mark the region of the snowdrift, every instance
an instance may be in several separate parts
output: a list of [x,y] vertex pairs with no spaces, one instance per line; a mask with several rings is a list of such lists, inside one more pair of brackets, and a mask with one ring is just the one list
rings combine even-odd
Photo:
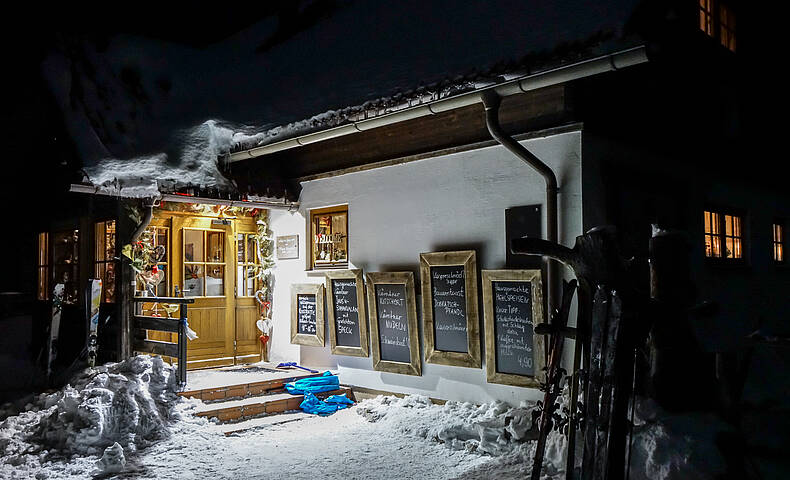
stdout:
[[123,451],[128,453],[170,436],[170,426],[181,418],[177,405],[185,401],[176,395],[176,382],[175,369],[158,358],[141,355],[116,363],[85,370],[74,378],[71,383],[58,392],[39,395],[26,405],[24,412],[7,418],[0,423],[0,472],[13,470],[17,473],[25,471],[33,472],[49,461],[80,455],[105,455],[97,466],[103,471],[115,471],[125,463]]
[[[523,474],[530,471],[537,437],[537,429],[533,424],[533,418],[538,412],[536,403],[522,402],[516,409],[498,401],[478,406],[471,403],[449,401],[442,405],[434,405],[426,396],[410,395],[403,398],[381,396],[361,402],[356,408],[357,412],[371,422],[385,422],[392,430],[443,443],[452,450],[464,450],[498,457],[496,462],[488,462],[468,472],[463,478],[491,478],[495,475],[507,478],[522,478]],[[567,445],[567,437],[553,430],[548,437],[542,478],[558,478],[564,475],[564,452]],[[567,402],[567,390],[562,399],[561,406]]]

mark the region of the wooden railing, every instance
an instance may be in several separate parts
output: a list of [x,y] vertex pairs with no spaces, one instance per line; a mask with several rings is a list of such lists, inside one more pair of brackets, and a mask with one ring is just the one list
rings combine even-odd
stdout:
[[[175,297],[134,297],[135,307],[135,314],[133,318],[133,342],[132,347],[133,351],[177,358],[177,375],[178,383],[182,386],[186,384],[187,344],[186,330],[187,320],[187,305],[194,303],[194,299]],[[178,318],[171,318],[148,316],[142,315],[142,303],[164,303],[180,305]],[[147,339],[146,330],[177,333],[177,343]]]

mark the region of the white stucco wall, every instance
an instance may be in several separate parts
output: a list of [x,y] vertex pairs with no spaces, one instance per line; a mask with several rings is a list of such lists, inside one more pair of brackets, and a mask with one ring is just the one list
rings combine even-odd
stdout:
[[[318,283],[324,280],[322,276],[308,276],[305,271],[305,255],[310,241],[305,236],[305,219],[311,209],[340,204],[349,204],[349,250],[351,267],[366,271],[412,271],[419,282],[419,253],[476,247],[479,270],[503,268],[505,264],[505,239],[504,210],[509,207],[545,203],[544,180],[527,165],[499,145],[324,179],[303,182],[299,212],[271,211],[271,228],[276,236],[299,234],[300,259],[277,261],[273,299],[274,330],[271,351],[271,361],[299,361],[306,365],[338,368],[343,383],[381,390],[423,394],[437,398],[481,403],[497,399],[512,403],[528,398],[541,398],[539,390],[486,383],[485,364],[481,370],[424,363],[421,377],[374,371],[371,359],[331,355],[328,337],[324,348],[290,345],[290,285],[294,283]],[[560,242],[570,247],[582,230],[581,187],[581,130],[522,142],[556,172],[560,187]],[[419,288],[418,282],[416,287],[421,353],[423,349]],[[485,358],[481,308],[481,347]]]

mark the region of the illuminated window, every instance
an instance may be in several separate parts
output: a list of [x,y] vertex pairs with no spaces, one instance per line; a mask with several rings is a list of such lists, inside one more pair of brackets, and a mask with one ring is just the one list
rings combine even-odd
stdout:
[[705,249],[706,257],[712,258],[739,259],[743,259],[743,245],[742,218],[739,216],[731,215],[719,212],[704,211],[704,227]]
[[52,236],[52,242],[51,246],[53,255],[54,284],[64,284],[64,295],[63,302],[70,304],[77,303],[79,296],[79,230],[74,230],[55,232]]
[[708,35],[712,37],[714,36],[713,11],[713,0],[699,0],[699,28]]
[[224,296],[225,260],[225,233],[221,231],[189,229],[184,228],[183,233],[183,254],[184,276],[183,291],[185,296],[189,297],[204,296]]
[[[169,228],[158,226],[148,226],[139,240],[150,244],[151,248],[156,248],[163,245],[165,253],[160,260],[156,263],[157,271],[156,276],[161,279],[154,289],[157,297],[165,297],[170,295],[169,255],[170,251],[169,240]],[[138,277],[137,290],[145,290],[145,285]]]
[[773,255],[774,261],[779,263],[784,262],[784,253],[783,255],[785,241],[783,224],[778,222],[773,224]]
[[315,210],[311,211],[310,220],[311,247],[310,258],[310,265],[312,269],[340,268],[347,268],[348,264],[348,211],[347,206],[341,206]]
[[255,234],[246,233],[239,233],[237,236],[237,281],[236,285],[237,291],[237,296],[253,296],[258,287],[257,282],[257,277],[258,269],[260,265],[258,253],[258,243]]
[[49,235],[46,231],[38,234],[38,248],[37,263],[38,271],[37,294],[37,300],[48,300],[50,297],[50,289],[49,285],[50,275],[49,238]]
[[95,231],[94,276],[102,281],[102,291],[103,289],[102,301],[108,303],[115,303],[116,247],[116,222],[113,220],[95,223]]
[[732,10],[732,9],[723,4],[719,6],[720,34],[720,43],[734,53],[736,50],[736,34],[735,15]]
[[736,52],[736,17],[733,9],[728,5],[717,0],[699,0],[698,16],[699,22],[698,26],[705,34],[712,38],[718,38],[721,45],[733,52]]

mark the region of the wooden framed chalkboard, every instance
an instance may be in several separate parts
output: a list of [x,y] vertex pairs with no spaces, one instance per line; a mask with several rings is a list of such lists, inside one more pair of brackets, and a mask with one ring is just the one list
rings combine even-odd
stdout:
[[362,270],[353,269],[327,272],[325,286],[327,294],[327,315],[329,326],[329,335],[332,354],[365,357],[369,357],[369,346],[367,325],[368,321],[365,305],[365,296]]
[[368,305],[374,370],[421,376],[421,360],[420,356],[414,285],[414,276],[412,272],[395,272],[391,273],[371,272],[366,275]]
[[477,274],[476,255],[474,251],[422,253],[420,259],[423,328],[426,362],[439,364],[477,368],[481,367],[479,331]]
[[324,346],[324,284],[292,284],[291,289],[291,343],[312,346]]
[[543,301],[541,275],[540,270],[482,270],[482,278],[487,382],[526,387],[538,387],[544,380],[544,335],[534,335],[534,326],[543,322]]

